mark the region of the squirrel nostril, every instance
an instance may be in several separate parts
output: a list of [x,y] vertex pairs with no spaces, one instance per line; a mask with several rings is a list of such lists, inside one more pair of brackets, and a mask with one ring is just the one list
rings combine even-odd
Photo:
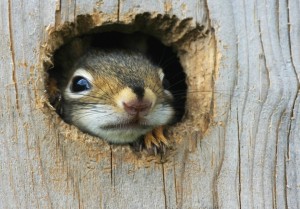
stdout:
[[139,101],[141,100],[134,100],[127,102],[123,102],[123,105],[124,109],[128,114],[133,115],[137,115],[144,116],[148,114],[152,104],[150,101],[145,100]]

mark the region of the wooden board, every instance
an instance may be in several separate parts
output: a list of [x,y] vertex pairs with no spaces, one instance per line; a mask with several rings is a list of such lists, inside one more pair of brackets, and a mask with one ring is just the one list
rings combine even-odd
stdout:
[[[0,208],[229,208],[300,208],[300,140],[299,99],[298,94],[300,66],[300,7],[297,1],[207,1],[111,1],[107,0],[97,1],[71,0],[51,1],[33,0],[29,1],[9,0],[0,2],[0,84],[2,92],[0,98]],[[204,51],[197,47],[203,46],[197,40],[188,47],[199,56],[204,56],[205,50],[212,51],[212,56],[207,58],[213,65],[213,107],[211,115],[212,119],[209,129],[203,136],[196,120],[191,120],[191,115],[197,114],[190,100],[191,110],[183,124],[171,131],[178,132],[178,143],[172,155],[164,163],[156,157],[136,156],[128,147],[111,146],[97,139],[83,134],[75,128],[65,124],[48,108],[44,90],[44,70],[41,65],[45,43],[49,38],[49,29],[58,28],[65,23],[75,21],[78,15],[99,14],[99,24],[110,22],[129,23],[136,14],[143,13],[176,15],[179,19],[192,18],[191,26],[198,24],[215,30]],[[180,57],[190,80],[196,84],[204,79],[193,66],[211,68],[210,64],[206,66],[197,65],[197,59],[189,53]],[[196,102],[201,103],[196,95]],[[182,127],[189,127],[183,132]]]

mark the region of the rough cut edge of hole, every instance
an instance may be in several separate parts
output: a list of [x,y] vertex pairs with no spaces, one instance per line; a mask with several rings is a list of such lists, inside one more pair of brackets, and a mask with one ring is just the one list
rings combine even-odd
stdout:
[[45,70],[52,66],[52,54],[60,47],[77,36],[89,34],[113,31],[127,33],[141,32],[154,37],[161,41],[161,42],[167,46],[171,46],[180,53],[185,53],[186,51],[183,46],[186,43],[190,43],[208,37],[213,29],[195,24],[191,18],[180,20],[175,16],[157,14],[143,13],[135,16],[130,23],[114,22],[101,22],[101,18],[98,17],[98,14],[88,15],[79,15],[74,22],[67,22],[56,27],[52,26],[47,27],[46,31],[47,33],[45,44],[43,44],[43,54],[42,59]]
[[[47,35],[45,43],[42,48],[41,59],[41,67],[45,73],[44,81],[47,81],[47,72],[53,65],[52,57],[55,51],[60,47],[74,38],[81,35],[105,32],[113,31],[126,33],[141,32],[156,38],[167,46],[171,46],[176,50],[181,61],[185,63],[183,66],[187,75],[194,70],[185,62],[194,54],[197,49],[190,50],[192,44],[197,43],[197,46],[205,48],[209,41],[213,39],[213,29],[209,28],[208,26],[198,25],[190,18],[180,20],[175,16],[157,14],[143,13],[135,16],[127,23],[117,22],[117,23],[108,21],[104,22],[99,18],[99,14],[88,15],[78,15],[74,23],[68,22],[56,27],[48,27],[46,31]],[[168,131],[170,136],[178,143],[183,140],[184,133],[188,133],[191,128],[191,124],[196,124],[194,118],[188,118],[194,113],[188,113],[184,122],[172,128]],[[202,130],[197,134],[201,139],[209,126],[210,120],[211,122],[213,104],[199,119],[203,121],[199,123],[201,127],[196,127],[196,130]],[[210,96],[209,101],[213,101],[213,96]],[[70,125],[66,124],[63,128],[69,127],[70,130]],[[188,82],[188,88],[193,87]],[[50,114],[55,117],[59,116],[56,114]],[[55,121],[60,121],[57,117]],[[186,120],[188,124],[184,124]],[[58,127],[61,127],[61,122]],[[72,126],[71,129],[76,128]],[[52,113],[55,111],[49,111]]]

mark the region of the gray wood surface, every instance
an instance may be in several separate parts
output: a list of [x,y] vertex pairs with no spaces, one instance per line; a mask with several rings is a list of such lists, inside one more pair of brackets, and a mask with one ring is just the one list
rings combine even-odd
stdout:
[[[229,208],[300,208],[300,104],[298,92],[300,68],[300,4],[297,0],[251,1],[205,1],[201,0],[177,1],[110,1],[61,0],[54,1],[32,0],[28,1],[16,0],[0,1],[0,97],[0,208]],[[114,22],[131,23],[135,15],[149,11],[153,16],[157,14],[175,15],[180,19],[193,18],[183,26],[182,34],[193,29],[197,23],[207,28],[213,27],[216,31],[208,37],[182,46],[187,52],[181,54],[181,60],[187,74],[190,91],[188,95],[188,113],[182,124],[170,130],[170,135],[177,142],[172,152],[163,161],[156,157],[135,154],[126,146],[111,146],[96,138],[85,135],[73,127],[63,123],[47,104],[44,88],[44,70],[41,63],[44,56],[45,47],[50,47],[51,31],[58,29],[67,22],[75,22],[77,16],[91,14],[98,25]],[[205,134],[202,133],[203,123],[199,123],[202,111],[206,112],[210,103],[206,99],[211,97],[213,101],[210,111],[211,122]],[[163,43],[172,44],[182,36],[174,31],[162,38]],[[209,97],[199,90],[206,86],[214,89],[208,91]],[[193,88],[200,94],[192,93]]]

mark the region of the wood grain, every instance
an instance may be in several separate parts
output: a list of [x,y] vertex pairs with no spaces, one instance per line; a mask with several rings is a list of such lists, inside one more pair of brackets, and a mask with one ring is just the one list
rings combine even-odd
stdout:
[[[17,0],[7,0],[0,3],[0,87],[2,91],[0,97],[0,208],[229,208],[300,208],[300,124],[299,115],[300,109],[298,92],[300,67],[300,9],[299,2],[295,0],[287,1],[280,0],[272,1],[192,1],[115,1],[105,0],[101,1],[67,0],[48,1],[36,0],[27,1]],[[41,66],[42,49],[49,36],[49,28],[58,28],[66,22],[74,22],[78,15],[101,13],[99,22],[131,22],[134,15],[144,12],[173,15],[181,19],[192,18],[194,23],[214,28],[215,32],[212,36],[208,48],[213,51],[213,56],[207,58],[214,66],[213,73],[213,106],[209,130],[203,136],[196,120],[192,120],[190,116],[198,114],[193,107],[182,125],[171,130],[178,137],[176,149],[166,162],[160,162],[159,157],[137,156],[126,146],[111,146],[100,140],[83,134],[75,128],[63,123],[47,106],[44,89],[44,70]],[[196,77],[191,85],[202,82],[202,75],[195,73],[201,66],[197,66],[191,52],[181,56],[187,75]],[[198,39],[185,49],[204,52]],[[202,104],[195,95],[196,103]]]

